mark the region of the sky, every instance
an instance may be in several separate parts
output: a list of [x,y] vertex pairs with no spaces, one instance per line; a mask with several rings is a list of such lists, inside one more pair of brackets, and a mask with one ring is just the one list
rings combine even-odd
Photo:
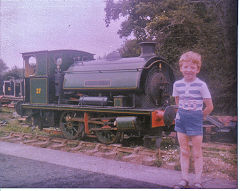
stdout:
[[95,59],[121,47],[123,43],[124,39],[120,39],[117,32],[119,30],[121,21],[112,22],[109,27],[105,27],[105,0],[0,0],[0,56],[10,69],[15,66],[22,67],[23,63],[21,53],[26,52],[45,50],[70,49],[85,51],[96,54]]

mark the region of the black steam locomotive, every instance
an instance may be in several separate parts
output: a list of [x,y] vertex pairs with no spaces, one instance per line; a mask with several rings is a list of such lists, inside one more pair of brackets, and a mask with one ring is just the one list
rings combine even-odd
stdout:
[[139,57],[121,58],[118,52],[114,52],[104,59],[94,60],[93,54],[81,51],[71,50],[65,50],[43,51],[22,53],[25,66],[25,92],[24,101],[16,103],[16,110],[19,115],[32,117],[34,124],[41,129],[49,127],[59,127],[66,138],[71,139],[81,138],[85,136],[96,137],[100,142],[108,144],[117,142],[125,136],[131,137],[132,136],[142,137],[146,135],[160,135],[162,131],[170,132],[173,128],[175,111],[174,107],[168,105],[174,80],[173,71],[164,59],[155,55],[154,51],[156,43],[144,42],[141,45],[141,54]]

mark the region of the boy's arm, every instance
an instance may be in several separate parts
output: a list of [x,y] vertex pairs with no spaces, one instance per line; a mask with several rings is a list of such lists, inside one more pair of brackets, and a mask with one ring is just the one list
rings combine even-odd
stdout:
[[212,112],[213,108],[213,106],[212,99],[210,98],[204,98],[203,101],[206,107],[205,108],[203,111],[203,118],[206,119],[207,115],[208,115]]

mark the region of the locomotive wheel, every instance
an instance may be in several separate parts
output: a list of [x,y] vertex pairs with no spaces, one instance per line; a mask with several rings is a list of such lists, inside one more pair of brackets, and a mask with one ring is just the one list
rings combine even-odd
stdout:
[[22,107],[23,101],[18,101],[15,106],[15,109],[18,115],[23,116],[23,111]]
[[80,134],[84,131],[84,124],[76,121],[72,121],[72,118],[75,117],[76,113],[74,112],[63,112],[60,118],[60,128],[63,133],[64,137],[66,137],[68,139],[74,139],[78,138]]
[[120,140],[121,136],[122,133],[114,130],[104,130],[100,131],[101,130],[95,132],[98,140],[99,141],[102,143],[107,144],[117,143]]

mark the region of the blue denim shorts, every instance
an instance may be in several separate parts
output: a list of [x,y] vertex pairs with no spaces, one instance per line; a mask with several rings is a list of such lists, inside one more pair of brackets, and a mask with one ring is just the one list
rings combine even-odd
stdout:
[[175,131],[187,134],[188,136],[203,135],[203,112],[200,110],[193,111],[191,110],[178,109],[177,115],[176,116],[175,127]]

